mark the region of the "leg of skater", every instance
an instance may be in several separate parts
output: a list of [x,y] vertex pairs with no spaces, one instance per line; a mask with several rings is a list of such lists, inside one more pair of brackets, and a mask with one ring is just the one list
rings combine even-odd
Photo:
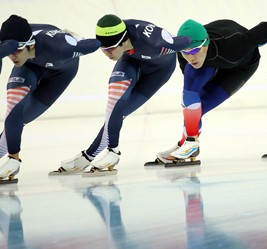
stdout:
[[[163,163],[169,163],[177,158],[177,150],[181,155],[181,159],[197,156],[199,154],[198,137],[201,123],[202,111],[202,106],[201,101],[200,94],[203,88],[208,81],[214,76],[215,72],[214,68],[205,67],[195,70],[191,65],[187,64],[185,70],[184,84],[184,88],[182,100],[183,111],[184,117],[184,129],[182,138],[176,145],[169,149],[163,152],[158,153],[156,161]],[[187,142],[185,143],[186,138]]]
[[[129,58],[117,62],[109,80],[108,93],[108,99],[106,109],[105,122],[95,139],[88,149],[82,151],[72,158],[62,161],[59,169],[55,171],[50,172],[49,175],[66,174],[78,173],[82,171],[76,170],[81,168],[83,172],[89,165],[96,168],[101,168],[99,164],[106,164],[102,169],[108,168],[109,171],[112,171],[114,166],[119,162],[120,154],[118,146],[119,134],[123,121],[123,110],[125,101],[129,96],[138,79],[138,63],[134,60]],[[116,74],[118,70],[121,74]],[[94,159],[94,164],[92,165],[91,164]],[[98,158],[95,157],[99,154]],[[107,160],[104,163],[103,160]]]
[[[216,74],[216,76],[204,87],[200,97],[203,106],[203,110],[201,116],[218,106],[235,93],[241,88],[254,73],[258,67],[258,63],[249,67],[241,68],[237,70],[233,70],[230,74],[222,70]],[[192,127],[189,125],[189,129],[187,131],[188,136],[184,145],[176,151],[171,154],[178,158],[186,158],[188,152],[193,151],[195,147],[195,142],[191,140],[195,139],[196,141],[198,136],[191,136],[198,133],[195,125],[192,134]],[[189,119],[192,117],[188,118],[188,122],[190,124],[194,124],[194,120],[192,121]],[[230,85],[226,82],[235,82],[235,84]],[[183,146],[185,148],[185,154],[182,150]],[[188,138],[192,141],[187,142]],[[184,116],[186,120],[186,115],[184,112]],[[190,146],[185,146],[186,143]],[[186,127],[187,127],[187,123],[185,122]],[[193,115],[197,117],[197,114]]]
[[[10,81],[8,85],[8,107],[7,116],[5,122],[5,127],[1,137],[1,148],[5,148],[8,153],[8,159],[0,167],[0,177],[3,179],[18,173],[21,163],[19,156],[19,153],[21,149],[21,137],[24,126],[34,120],[47,110],[51,106],[67,87],[76,74],[78,67],[78,58],[76,62],[71,64],[66,72],[54,71],[46,72],[46,69],[38,70],[36,66],[14,68],[11,75],[10,79],[15,79],[18,77],[25,79],[25,83],[23,86],[21,83]],[[2,157],[6,150],[2,150]],[[12,76],[16,74],[16,78]]]
[[[225,70],[221,70],[216,73],[215,77],[206,84],[203,89],[200,93],[200,97],[202,110],[202,114],[201,119],[203,115],[212,110],[221,104],[230,97],[242,87],[249,79],[255,72],[258,66],[258,62],[248,67],[242,68],[238,70],[232,70],[231,74]],[[164,162],[163,160],[166,160],[165,163],[170,163],[173,159],[172,152],[177,151],[183,145],[185,140],[188,135],[184,127],[182,139],[177,143],[177,148],[173,147],[174,150],[171,149],[166,151],[167,153],[162,152],[158,153],[157,158]],[[202,124],[202,120],[200,120],[198,131],[198,136],[200,135],[201,131]],[[229,84],[230,81],[233,84]]]
[[[110,77],[108,102],[106,112],[106,120],[104,125],[98,134],[96,138],[89,148],[84,152],[88,159],[91,160],[91,165],[93,169],[104,169],[109,167],[113,168],[119,161],[119,135],[123,122],[124,118],[133,112],[146,102],[150,98],[167,82],[175,68],[175,54],[162,59],[166,66],[162,68],[155,64],[154,73],[144,73],[150,68],[144,63],[136,63],[132,59],[127,62],[119,61],[116,66],[112,74],[113,76],[118,71],[123,73],[124,77],[118,76],[114,76]],[[71,162],[71,160],[66,160],[65,162]],[[78,164],[79,160],[75,160]]]
[[[162,86],[162,85],[166,83],[170,77],[176,65],[169,64],[171,65],[168,70],[164,69],[160,69],[156,70],[153,74],[146,74],[148,69],[145,64],[141,64],[140,69],[141,75],[136,84],[129,95],[123,103],[122,116],[123,118],[127,116],[136,110],[155,94]],[[92,161],[91,165],[98,169],[99,165],[99,161],[97,165],[95,163],[96,159],[103,157],[98,156]],[[166,58],[166,63],[170,63],[171,58]],[[116,139],[116,146],[118,143],[118,136]],[[103,158],[108,158],[104,153]],[[153,80],[157,78],[157,81]],[[118,130],[115,134],[118,134]],[[102,161],[101,164],[104,162]]]

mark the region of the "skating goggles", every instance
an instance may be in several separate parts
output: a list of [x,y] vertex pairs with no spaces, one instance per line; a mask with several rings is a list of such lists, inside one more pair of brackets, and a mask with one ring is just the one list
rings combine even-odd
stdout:
[[203,45],[204,45],[208,38],[206,38],[200,45],[189,50],[181,50],[182,53],[186,55],[194,55],[200,51]]
[[18,50],[21,51],[22,50],[27,46],[35,44],[35,39],[31,39],[33,38],[33,36],[32,34],[28,41],[24,42],[19,42],[19,45]]
[[126,30],[123,35],[121,39],[114,45],[107,47],[101,47],[101,50],[104,51],[112,50],[118,47],[120,43],[121,43],[127,32],[127,30]]

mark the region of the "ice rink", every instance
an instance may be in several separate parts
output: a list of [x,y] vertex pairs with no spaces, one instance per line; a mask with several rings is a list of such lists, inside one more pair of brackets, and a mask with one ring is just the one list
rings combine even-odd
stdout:
[[[48,177],[48,172],[57,169],[63,159],[68,159],[89,146],[103,124],[106,100],[107,82],[114,63],[107,60],[100,51],[81,59],[80,71],[74,81],[54,106],[41,117],[26,126],[23,133],[21,157],[23,162],[18,176],[19,180],[18,184],[0,185],[0,249],[174,249],[267,249],[267,160],[261,159],[262,154],[267,153],[267,73],[267,46],[260,49],[262,57],[259,69],[250,81],[228,101],[203,117],[203,128],[200,140],[200,154],[201,166],[180,168],[144,167],[144,163],[155,159],[156,153],[172,146],[178,141],[182,132],[182,110],[180,103],[182,84],[182,77],[178,67],[170,81],[146,104],[135,113],[125,119],[120,138],[121,161],[117,167],[118,176],[92,178],[79,175],[59,176]],[[95,22],[104,14],[113,13],[125,19],[131,18],[149,20],[175,33],[179,25],[189,17],[205,23],[218,19],[226,18],[236,20],[249,28],[266,19],[267,1],[220,1],[163,1],[159,3],[146,0],[141,1],[67,0],[1,0],[1,22],[14,13],[24,16],[31,23],[51,23],[63,28],[68,28],[88,37],[94,37]],[[5,111],[5,94],[6,82],[12,65],[6,57],[3,62],[3,68],[0,78],[1,126]]]
[[53,120],[39,120],[25,128],[24,139],[23,165],[19,174],[19,184],[0,187],[0,248],[39,249],[82,248],[114,248],[119,249],[138,248],[142,249],[151,248],[189,248],[262,249],[266,248],[267,220],[267,162],[259,157],[266,152],[267,136],[266,132],[267,118],[263,118],[264,109],[260,110],[253,109],[239,110],[215,111],[205,118],[204,125],[206,131],[201,135],[201,166],[182,168],[144,168],[143,163],[154,158],[156,152],[174,145],[176,141],[173,131],[176,129],[177,115],[173,113],[149,115],[138,115],[131,117],[126,121],[122,132],[121,147],[122,154],[117,176],[92,178],[84,177],[80,175],[48,177],[48,172],[57,168],[61,160],[69,157],[85,148],[86,137],[90,138],[100,120],[99,118],[84,118]]

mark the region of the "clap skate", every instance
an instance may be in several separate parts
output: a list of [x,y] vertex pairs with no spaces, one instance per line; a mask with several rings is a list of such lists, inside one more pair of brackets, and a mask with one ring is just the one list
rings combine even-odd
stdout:
[[8,184],[17,183],[18,181],[18,179],[14,176],[19,172],[21,161],[22,160],[17,160],[11,157],[8,157],[8,160],[1,166],[0,167],[0,184]]
[[59,169],[48,173],[49,176],[62,175],[67,175],[80,173],[85,171],[85,169],[89,166],[91,161],[84,151],[81,152],[72,158],[61,162],[61,166],[58,168]]
[[161,152],[159,152],[156,156],[158,157],[155,160],[155,161],[146,162],[144,165],[145,166],[163,166],[167,163],[171,163],[172,161],[176,159],[175,157],[171,156],[171,153],[178,149],[180,147],[179,144],[178,144],[165,151]]
[[118,152],[113,149],[109,148],[105,148],[102,152],[97,155],[91,163],[92,168],[88,171],[85,172],[81,175],[84,177],[96,177],[103,176],[116,175],[118,170],[113,168],[119,163],[121,153],[118,150]]
[[15,175],[10,175],[8,178],[4,179],[5,178],[0,178],[0,184],[11,184],[18,183],[18,178],[15,178]]
[[114,169],[114,166],[111,166],[107,167],[107,169],[102,169],[94,167],[92,167],[89,171],[85,171],[82,175],[84,177],[95,177],[106,176],[117,175],[117,169]]
[[191,137],[187,137],[187,138],[183,145],[179,148],[170,154],[176,158],[172,161],[174,162],[167,163],[166,162],[165,167],[177,167],[194,165],[194,166],[202,164],[200,160],[196,160],[196,158],[199,154],[200,151],[199,146],[199,142],[193,138]]
[[187,158],[183,159],[179,158],[174,159],[172,162],[168,163],[167,162],[164,166],[167,168],[169,167],[173,167],[190,166],[196,166],[201,164],[201,161],[200,160],[196,160],[196,156],[199,154],[199,148],[196,152],[196,155],[193,154]]

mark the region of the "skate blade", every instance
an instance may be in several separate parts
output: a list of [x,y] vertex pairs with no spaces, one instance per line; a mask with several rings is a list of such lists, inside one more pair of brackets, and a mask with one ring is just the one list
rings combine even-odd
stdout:
[[79,169],[68,171],[67,171],[61,167],[58,170],[52,171],[48,173],[48,176],[52,176],[67,175],[71,175],[82,174],[85,170],[86,169],[81,169],[77,170]]
[[162,166],[165,164],[162,162],[157,158],[156,160],[155,158],[155,161],[146,162],[144,165],[145,166]]
[[48,173],[48,176],[53,176],[68,175],[75,175],[83,173],[85,171],[70,171],[72,172],[68,171],[64,172],[56,171],[52,171]]
[[84,177],[95,177],[108,176],[117,175],[118,170],[117,169],[109,170],[98,170],[94,169],[94,170],[91,169],[90,171],[86,171],[81,175]]
[[176,161],[171,163],[167,163],[164,165],[166,168],[171,167],[177,167],[192,166],[197,166],[201,165],[201,161],[199,160],[192,160],[188,161],[184,160],[180,160],[179,162],[179,159],[176,163]]
[[17,178],[15,179],[4,179],[0,180],[0,184],[14,184],[18,183],[18,179]]
[[263,155],[262,156],[263,159],[267,159],[267,154],[265,154]]

